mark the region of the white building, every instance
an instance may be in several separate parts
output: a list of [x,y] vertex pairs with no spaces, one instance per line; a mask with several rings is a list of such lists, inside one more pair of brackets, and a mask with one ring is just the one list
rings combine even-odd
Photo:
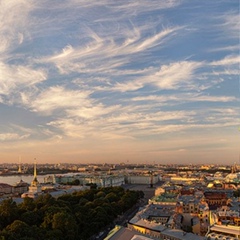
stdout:
[[155,183],[159,182],[159,176],[157,175],[142,175],[138,174],[140,175],[130,175],[126,176],[126,183],[131,184],[149,184],[150,186],[151,182],[153,184],[157,184]]

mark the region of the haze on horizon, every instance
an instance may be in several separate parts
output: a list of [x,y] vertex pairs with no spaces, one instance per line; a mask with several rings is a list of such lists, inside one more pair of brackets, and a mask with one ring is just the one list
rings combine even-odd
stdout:
[[25,0],[1,0],[0,5],[0,162],[17,162],[20,155],[23,162],[32,163],[35,157],[39,163],[77,162],[114,163],[122,162],[137,163],[232,163],[239,161],[240,120],[239,96],[239,0],[190,1],[184,0],[121,1],[105,0],[100,1],[70,0],[33,1]]

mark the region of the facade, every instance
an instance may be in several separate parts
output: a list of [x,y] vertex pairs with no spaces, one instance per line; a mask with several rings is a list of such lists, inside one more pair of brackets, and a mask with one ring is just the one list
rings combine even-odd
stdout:
[[208,230],[209,224],[210,224],[209,219],[210,216],[209,215],[210,213],[208,205],[206,202],[202,202],[199,206],[198,219],[199,217],[200,225],[200,235],[202,235],[202,236],[206,234]]
[[23,193],[28,191],[29,184],[25,182],[22,180],[21,180],[13,186],[13,189],[14,195],[19,195],[23,194]]
[[192,233],[188,233],[178,229],[167,228],[167,227],[161,224],[157,224],[153,222],[145,221],[141,219],[137,221],[131,220],[128,224],[128,229],[133,230],[141,233],[152,239],[174,240],[204,240],[205,238],[206,237],[199,236]]
[[84,179],[85,183],[91,183],[95,184],[99,187],[107,187],[120,186],[124,184],[124,176],[104,175],[106,176],[100,176],[88,177]]
[[25,182],[21,180],[21,181],[17,183],[13,186],[5,183],[0,183],[0,196],[6,197],[9,196],[11,197],[20,195],[25,192],[28,191],[28,187],[29,185]]
[[216,211],[216,216],[217,214],[219,224],[233,224],[237,226],[240,226],[240,216],[239,209],[237,210],[239,211],[230,209],[230,207],[226,206],[224,206],[222,207]]
[[60,183],[67,183],[72,182],[75,180],[79,180],[80,184],[82,185],[91,184],[95,184],[99,187],[103,187],[120,186],[124,184],[125,182],[124,180],[124,176],[118,175],[91,175],[87,174],[89,175],[56,175],[51,178],[47,178],[45,181],[62,184]]
[[128,184],[149,184],[147,185],[153,184],[157,184],[155,183],[159,182],[159,176],[157,175],[143,175],[140,174],[136,175],[127,175],[125,178],[125,182]]
[[226,193],[225,192],[215,191],[206,191],[204,194],[205,200],[208,204],[210,210],[215,210],[220,207],[228,204],[228,198]]
[[13,193],[13,187],[11,185],[3,183],[0,183],[0,195],[4,195]]

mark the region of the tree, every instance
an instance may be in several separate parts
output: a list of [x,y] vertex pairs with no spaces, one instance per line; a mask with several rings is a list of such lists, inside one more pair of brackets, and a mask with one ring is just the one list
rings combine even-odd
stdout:
[[52,223],[54,214],[61,212],[65,212],[66,210],[63,208],[62,208],[55,206],[52,206],[48,207],[44,213],[43,223],[42,221],[41,226],[42,227],[47,229],[51,229],[52,227]]
[[3,228],[10,224],[19,217],[19,209],[16,204],[12,199],[5,199],[7,200],[3,200],[0,206],[0,221],[1,225],[0,227]]
[[57,229],[53,229],[55,230],[51,230],[47,231],[45,239],[52,240],[62,240],[66,239],[64,237],[64,235],[61,230]]
[[22,212],[20,219],[20,220],[24,222],[30,226],[35,225],[40,225],[41,223],[41,218],[37,211],[28,211],[23,213]]
[[38,209],[44,206],[45,207],[47,207],[53,205],[56,201],[56,199],[51,196],[51,195],[47,193],[48,194],[40,195],[35,201],[36,206]]
[[115,202],[119,200],[119,197],[117,196],[118,195],[112,192],[111,192],[107,194],[105,198],[106,199],[110,202]]
[[36,204],[33,198],[31,198],[27,197],[23,199],[23,201],[19,206],[21,209],[26,210],[27,210],[31,211],[35,209],[36,205]]
[[28,224],[27,224],[24,222],[19,220],[15,220],[14,222],[6,227],[6,230],[11,234],[9,235],[13,238],[14,237],[15,239],[19,239],[25,236],[28,236],[29,234],[29,228]]
[[76,222],[73,216],[73,215],[70,214],[66,212],[58,212],[53,215],[52,224],[52,229],[54,230],[56,229],[62,231],[65,237],[63,238],[66,239],[72,240],[75,239],[77,236],[77,227]]
[[18,205],[10,199],[3,201],[0,205],[0,221],[1,227],[0,236],[7,240],[38,240],[42,239],[55,240],[63,240],[67,239],[71,240],[80,239],[88,239],[101,231],[120,214],[132,207],[138,200],[141,196],[141,193],[132,191],[126,191],[120,187],[107,187],[109,188],[94,189],[78,192],[72,194],[64,195],[57,199],[54,198],[49,194],[41,196],[35,200],[28,198],[24,199],[23,203]]

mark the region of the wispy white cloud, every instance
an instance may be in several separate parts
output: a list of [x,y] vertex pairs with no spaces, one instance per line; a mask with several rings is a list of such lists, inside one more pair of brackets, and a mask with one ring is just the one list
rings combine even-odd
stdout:
[[126,32],[123,32],[121,38],[126,39],[122,43],[118,43],[120,37],[118,35],[104,38],[100,36],[93,32],[93,30],[88,30],[89,38],[92,39],[90,44],[75,48],[73,46],[69,45],[63,48],[61,52],[40,60],[42,62],[55,64],[59,70],[63,74],[67,74],[71,72],[88,73],[94,73],[98,72],[115,74],[119,71],[118,68],[127,65],[135,55],[145,51],[150,48],[155,47],[164,43],[166,36],[170,37],[174,33],[176,33],[179,29],[179,27],[171,28],[167,28],[144,39],[141,32],[142,27],[137,30],[136,29],[132,32],[137,32],[137,35],[134,35],[130,40],[127,34],[130,30],[126,29]]
[[[104,139],[108,139],[113,138],[122,139],[126,138],[133,139],[137,136],[145,135],[146,133],[155,135],[161,133],[171,132],[175,130],[175,131],[179,131],[187,128],[186,126],[179,124],[169,126],[169,121],[173,121],[180,120],[186,123],[192,119],[195,115],[195,112],[174,111],[170,112],[162,112],[143,114],[144,113],[132,112],[134,113],[129,112],[123,113],[121,110],[119,114],[117,110],[114,112],[112,112],[104,117],[102,116],[94,116],[86,121],[80,115],[80,118],[77,116],[70,118],[64,118],[54,121],[49,122],[48,125],[56,128],[60,130],[66,136],[75,138],[79,137],[83,139],[87,138]],[[130,111],[131,107],[129,106],[126,110]]]
[[198,62],[182,61],[184,62],[179,62],[173,63],[169,65],[163,65],[160,69],[158,73],[156,75],[157,80],[156,78],[155,84],[162,89],[172,89],[177,87],[183,83],[184,86],[191,85],[189,82],[193,78],[195,70],[202,65],[202,64]]
[[113,107],[104,106],[104,105],[100,103],[94,105],[94,104],[90,106],[80,106],[74,109],[66,111],[68,116],[72,116],[81,118],[88,119],[99,117],[103,117],[103,116],[119,109],[119,106],[111,106]]
[[183,86],[186,88],[192,88],[194,75],[194,72],[203,65],[201,62],[182,61],[180,62],[174,62],[167,65],[161,65],[160,69],[154,68],[149,68],[147,72],[146,71],[144,75],[135,77],[135,80],[130,81],[126,81],[122,83],[118,83],[110,89],[124,92],[125,91],[132,91],[137,90],[147,85],[151,85],[156,86],[160,89],[177,89]]
[[14,1],[3,0],[0,4],[0,52],[0,59],[5,59],[7,55],[1,55],[2,54],[8,52],[23,42],[24,38],[28,36],[27,27],[31,24],[28,20],[28,16],[34,5],[33,5],[31,1],[24,0]]
[[136,97],[132,98],[132,101],[155,101],[159,102],[174,101],[179,101],[180,99],[181,98],[176,96],[170,95],[166,95],[162,96],[156,95],[150,95],[146,96]]
[[21,140],[29,137],[29,135],[20,135],[16,133],[1,133],[0,136],[0,141],[12,141]]
[[[108,6],[109,9],[115,13],[125,13],[129,15],[136,15],[144,12],[148,12],[154,10],[159,10],[164,9],[173,8],[179,5],[183,1],[179,0],[160,0],[162,1],[154,0],[150,2],[150,3],[146,1],[142,0],[131,2],[125,0],[120,2],[122,3],[120,4],[117,2],[113,2],[109,0],[102,1],[94,4],[90,2],[83,0],[70,0],[69,3],[71,7],[76,7],[81,8],[79,7],[88,8],[95,6],[99,7],[104,6]],[[126,17],[125,14],[124,17]]]
[[[238,55],[230,55],[232,56],[227,56],[223,59],[209,63],[212,65],[215,66],[226,66],[240,64],[240,56]],[[237,65],[236,67],[238,67]]]
[[37,112],[42,113],[51,114],[54,110],[63,109],[61,110],[75,108],[82,106],[89,107],[93,105],[89,99],[89,96],[90,92],[86,92],[74,90],[68,90],[61,86],[54,86],[56,87],[51,87],[48,89],[42,92],[37,96],[33,99],[29,99],[28,103],[30,108]]
[[206,96],[200,95],[202,96],[197,96],[191,99],[191,101],[198,102],[198,101],[205,102],[219,102],[217,103],[223,102],[221,103],[226,102],[234,102],[238,100],[237,98],[229,96]]
[[159,33],[158,33],[153,36],[149,38],[148,38],[142,42],[140,44],[136,45],[136,50],[139,51],[145,50],[149,48],[149,47],[153,47],[160,44],[161,43],[161,39],[162,39],[175,31],[177,28],[175,29],[167,29]]
[[47,73],[45,70],[41,69],[34,69],[29,66],[17,65],[11,65],[5,64],[2,62],[0,62],[0,94],[5,95],[7,95],[12,92],[18,90],[18,88],[28,88],[47,79]]
[[215,69],[214,72],[208,74],[211,76],[212,74],[212,76],[216,75],[214,76],[219,76],[223,77],[227,75],[238,76],[239,74],[239,70],[236,66],[236,68],[226,68],[222,70],[216,71]]
[[114,87],[109,88],[110,91],[118,91],[122,92],[133,91],[138,90],[144,87],[145,83],[140,79],[138,80],[131,81],[120,83],[116,83]]
[[161,102],[205,102],[234,102],[239,100],[235,97],[229,96],[216,96],[202,95],[193,93],[189,93],[187,94],[179,94],[174,96],[172,95],[163,95],[165,96],[154,95],[138,97],[133,98],[132,100],[135,101],[155,101],[160,103]]
[[230,52],[228,51],[233,52],[240,50],[239,49],[239,44],[235,45],[230,46],[232,45],[228,46],[220,47],[211,49],[210,52],[223,51]]
[[222,24],[222,28],[224,29],[227,34],[227,37],[234,37],[238,39],[239,39],[240,20],[239,13],[239,8],[238,11],[231,11],[226,13],[222,16],[224,23]]

